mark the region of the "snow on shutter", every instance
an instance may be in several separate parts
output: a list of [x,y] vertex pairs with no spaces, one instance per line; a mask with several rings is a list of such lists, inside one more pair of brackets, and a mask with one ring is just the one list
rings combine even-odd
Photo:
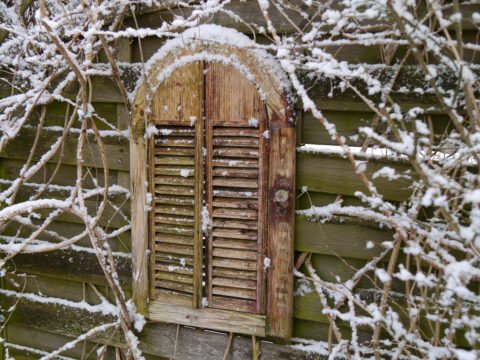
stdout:
[[[152,320],[245,334],[290,338],[293,326],[293,255],[295,180],[295,130],[284,84],[252,52],[224,44],[205,47],[203,43],[195,47],[187,47],[174,56],[169,55],[157,61],[137,91],[132,114],[130,156],[132,196],[132,226],[133,298],[140,312]],[[165,78],[164,70],[171,69],[179,58],[197,54],[204,50],[238,60],[248,75],[227,64],[198,62],[184,63]],[[150,89],[157,89],[151,97]]]
[[207,63],[205,84],[206,146],[206,201],[212,225],[206,240],[206,291],[210,307],[261,314],[265,314],[265,287],[263,261],[265,254],[265,196],[267,175],[267,138],[263,136],[267,126],[267,117],[265,107],[257,90],[251,82],[235,68],[217,63]]
[[202,145],[203,137],[202,130],[203,96],[203,63],[197,62],[185,66],[175,71],[159,88],[152,102],[152,115],[157,134],[151,139],[149,159],[150,191],[153,195],[150,227],[151,271],[151,297],[166,302],[196,307],[200,307],[202,274],[202,237],[200,219],[202,200]]

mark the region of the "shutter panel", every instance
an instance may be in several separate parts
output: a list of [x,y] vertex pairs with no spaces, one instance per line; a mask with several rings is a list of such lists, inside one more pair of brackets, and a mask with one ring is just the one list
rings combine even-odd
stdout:
[[264,307],[265,287],[263,263],[265,249],[265,212],[266,166],[267,162],[266,139],[263,135],[267,125],[267,118],[264,105],[256,88],[237,69],[217,63],[208,63],[205,82],[206,94],[205,104],[206,122],[206,148],[207,152],[205,168],[206,180],[206,201],[213,226],[206,238],[206,289],[210,307],[261,314],[265,311]]
[[151,270],[152,298],[167,302],[196,307],[200,306],[202,273],[202,239],[200,217],[203,190],[202,151],[203,138],[202,129],[203,89],[203,63],[196,62],[178,69],[160,86],[152,102],[152,116],[157,132],[150,142],[150,191],[153,196],[150,227]]

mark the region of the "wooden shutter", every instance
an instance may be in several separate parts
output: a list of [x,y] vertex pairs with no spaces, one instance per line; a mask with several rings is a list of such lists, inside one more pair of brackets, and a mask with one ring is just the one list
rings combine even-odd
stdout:
[[156,134],[152,139],[150,145],[150,192],[153,196],[150,227],[151,271],[151,297],[162,301],[199,308],[201,297],[202,269],[202,252],[201,211],[203,186],[202,155],[203,135],[202,126],[203,104],[203,63],[196,62],[185,66],[175,71],[159,88],[152,102],[152,113]]
[[[293,254],[295,179],[295,130],[291,121],[292,116],[283,84],[255,61],[256,54],[222,44],[213,50],[230,56],[235,53],[249,73],[248,78],[233,67],[217,63],[192,63],[179,67],[164,79],[163,70],[173,67],[174,57],[168,56],[159,60],[137,92],[132,113],[131,144],[133,297],[138,310],[153,320],[246,334],[287,338],[291,337],[293,322]],[[206,50],[202,44],[184,51],[193,54]],[[203,234],[202,219],[212,222]],[[202,301],[202,295],[207,297],[208,305]],[[158,90],[150,97],[150,88]],[[150,199],[151,211],[145,211]]]
[[207,63],[205,84],[206,90],[205,108],[206,120],[206,200],[212,227],[206,239],[206,290],[210,307],[262,314],[265,313],[265,292],[264,269],[265,245],[265,198],[267,166],[267,117],[265,107],[256,88],[235,68],[217,63]]

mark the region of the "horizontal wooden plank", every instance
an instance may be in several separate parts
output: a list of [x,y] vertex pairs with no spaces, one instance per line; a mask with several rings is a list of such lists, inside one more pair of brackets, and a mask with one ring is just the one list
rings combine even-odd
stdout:
[[[109,169],[118,170],[129,171],[129,145],[128,140],[122,137],[104,137],[104,142]],[[15,159],[27,159],[31,151],[30,145],[34,144],[37,129],[33,128],[24,128],[20,133],[17,138],[10,142],[0,155],[0,157]],[[50,131],[41,131],[41,133],[33,160],[38,161],[51,147],[56,140],[63,135],[63,131]],[[89,135],[89,140],[86,144],[84,154],[84,166],[101,168],[103,165],[99,148],[93,136]],[[65,138],[62,164],[76,165],[77,161],[77,148],[78,134],[71,133]],[[58,162],[60,150],[56,152],[50,162]]]
[[[384,248],[380,244],[384,241],[392,241],[393,232],[389,231],[381,230],[372,226],[361,225],[353,223],[335,223],[331,222],[322,224],[316,221],[312,221],[300,215],[297,215],[295,225],[295,250],[324,254],[329,255],[360,259],[370,259],[376,256],[382,252]],[[374,246],[370,248],[366,247],[368,242],[372,242]]]
[[[351,146],[362,146],[366,138],[359,133],[359,127],[372,126],[372,122],[374,118],[375,114],[371,112],[341,111],[332,111],[328,110],[323,112],[323,116],[327,119],[329,123],[334,124],[340,136],[344,136],[346,143]],[[303,144],[339,145],[336,141],[332,139],[323,125],[308,112],[302,115],[302,124],[301,139],[297,139]],[[434,134],[439,137],[448,129],[449,121],[448,116],[435,114],[431,115]],[[385,124],[380,124],[377,128],[380,132],[385,128]]]
[[[298,190],[307,185],[309,190],[321,192],[353,196],[356,191],[367,191],[360,178],[355,172],[355,170],[349,161],[336,154],[297,152],[296,162],[297,166],[296,181],[296,186]],[[411,182],[403,178],[395,180],[389,181],[384,178],[375,178],[373,183],[386,200],[406,200],[412,192],[409,188]],[[373,174],[379,170],[386,166],[396,169],[398,173],[403,173],[411,168],[406,162],[369,159],[366,168],[366,175],[371,180]]]
[[203,308],[205,309],[190,309],[168,304],[161,303],[156,301],[151,301],[149,308],[149,317],[153,320],[185,325],[194,326],[205,328],[209,328],[222,331],[231,331],[238,333],[250,335],[265,336],[265,317],[260,315],[251,314],[213,309]]
[[[182,326],[177,333],[177,326],[173,324],[148,322],[139,336],[139,346],[142,351],[148,354],[181,360],[191,360],[201,358],[222,358],[225,352],[225,348],[229,335],[216,332],[209,332]],[[75,338],[96,326],[113,321],[112,317],[103,315],[99,313],[91,313],[82,309],[71,308],[61,305],[30,302],[23,299],[19,303],[13,317],[11,319],[11,324],[27,324],[31,328]],[[321,359],[301,351],[283,345],[260,341],[260,348],[263,360],[280,360]],[[235,335],[228,360],[252,360],[252,352],[251,339]],[[110,339],[110,345],[125,347],[125,343],[121,336],[120,331]],[[111,336],[111,331],[105,331],[92,338],[91,341],[106,342]],[[2,296],[1,301],[2,306],[9,307],[14,303],[15,299]]]
[[[17,270],[17,272],[26,272],[32,274],[46,275],[57,278],[89,282],[100,285],[107,285],[107,281],[95,255],[90,252],[80,251],[76,251],[69,249],[35,254],[20,254],[15,256],[13,262],[9,261],[8,266]],[[119,277],[120,284],[127,289],[131,289],[131,259],[127,257],[115,257],[115,263]]]

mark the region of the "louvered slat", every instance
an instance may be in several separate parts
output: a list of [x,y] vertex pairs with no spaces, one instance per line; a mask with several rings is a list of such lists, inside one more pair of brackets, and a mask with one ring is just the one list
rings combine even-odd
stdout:
[[259,245],[262,239],[259,235],[259,225],[263,232],[263,219],[259,219],[259,197],[262,187],[260,180],[264,153],[263,148],[262,128],[211,126],[207,131],[207,143],[211,144],[207,151],[207,166],[211,163],[210,173],[206,173],[207,187],[211,193],[209,208],[213,227],[209,236],[209,253],[207,257],[211,273],[207,280],[207,291],[211,306],[231,310],[262,313],[263,300],[257,301],[264,295],[257,290],[263,286],[263,277],[259,277],[258,273],[263,257],[258,253]]
[[154,236],[152,246],[154,257],[153,282],[157,294],[162,294],[161,298],[167,300],[171,298],[173,303],[178,296],[193,298],[196,278],[195,273],[195,240],[197,235],[196,222],[196,201],[202,201],[197,198],[195,172],[199,149],[201,142],[196,136],[195,126],[187,126],[184,122],[174,126],[171,122],[167,125],[157,124],[158,133],[154,139],[153,184],[155,191],[155,197],[153,207],[153,216]]

